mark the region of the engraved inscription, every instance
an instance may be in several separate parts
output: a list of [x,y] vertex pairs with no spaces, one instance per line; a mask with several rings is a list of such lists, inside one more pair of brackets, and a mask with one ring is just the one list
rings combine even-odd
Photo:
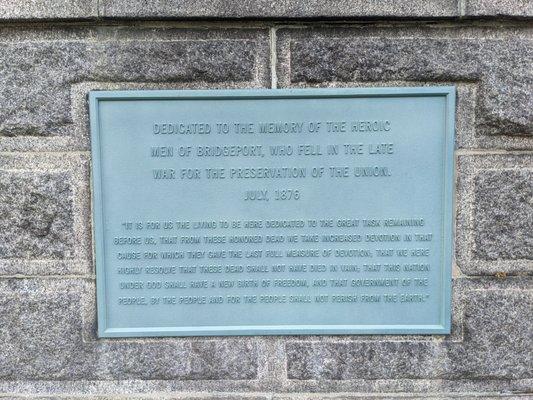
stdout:
[[[431,297],[429,278],[407,276],[409,272],[415,270],[422,273],[430,271],[430,263],[417,270],[413,260],[430,255],[430,247],[420,248],[413,243],[420,241],[431,242],[433,233],[420,233],[414,230],[424,226],[424,219],[419,217],[378,219],[358,214],[345,219],[310,215],[311,219],[299,221],[237,220],[203,221],[123,221],[121,234],[136,233],[144,236],[122,236],[114,239],[118,260],[142,260],[137,266],[119,266],[117,272],[129,279],[130,272],[140,279],[151,279],[150,275],[179,276],[181,279],[141,280],[119,280],[118,287],[130,295],[118,297],[118,304],[125,306],[144,306],[230,304],[292,303],[381,303],[425,302]],[[391,178],[394,165],[362,165],[356,156],[383,156],[382,162],[386,163],[386,157],[395,154],[394,125],[390,120],[286,122],[154,122],[152,131],[155,138],[147,150],[152,158],[176,159],[175,168],[152,168],[153,178],[157,180],[174,180],[185,188],[188,180],[244,180],[248,182],[268,180],[311,180],[370,177]],[[304,142],[293,145],[275,144],[267,147],[257,144],[195,145],[192,139],[177,147],[167,139],[169,135],[212,135],[215,141],[217,136],[276,134],[301,135]],[[297,201],[305,197],[306,186],[277,187],[273,190],[252,187],[233,200],[246,202]],[[346,143],[345,138],[326,134],[350,134],[357,137],[366,131],[375,134],[367,141]],[[331,143],[319,144],[305,143],[307,135],[326,133],[325,140],[337,140]],[[200,160],[201,168],[179,168],[183,158]],[[240,164],[240,160],[267,158],[269,164],[249,166]],[[155,267],[141,263],[155,261],[163,264],[170,260],[180,260],[179,265]],[[381,258],[402,257],[402,264],[381,263]],[[125,245],[138,245],[139,251],[125,253],[120,249]],[[233,161],[230,167],[216,166],[217,160],[228,158]],[[313,158],[313,167],[299,165],[302,158]],[[348,165],[332,165],[339,155],[350,156],[342,159]],[[343,276],[327,279],[319,278],[325,272]],[[338,248],[347,244],[356,244],[362,248]],[[313,287],[312,295],[296,293]],[[214,290],[218,294],[222,288],[225,295],[210,295]],[[404,294],[405,288],[418,291]],[[384,244],[394,244],[395,248],[386,248]],[[305,229],[305,234],[299,234],[297,229]],[[364,293],[377,288],[378,293]],[[278,158],[283,160],[284,166],[279,166]],[[146,296],[136,296],[141,290]],[[339,259],[352,264],[338,263]],[[164,146],[157,141],[164,138]],[[269,294],[274,287],[277,294]],[[306,260],[294,265],[298,259]],[[218,234],[210,234],[214,229]]]
[[443,190],[451,175],[445,174],[446,150],[450,142],[445,118],[450,109],[445,96],[356,96],[292,98],[292,92],[285,97],[247,98],[193,97],[104,102],[97,130],[104,145],[92,152],[100,169],[102,209],[97,250],[99,286],[105,283],[105,304],[99,303],[99,314],[106,325],[99,332],[105,336],[198,334],[412,332],[436,333],[445,331],[446,278],[449,238],[445,220],[450,198]]

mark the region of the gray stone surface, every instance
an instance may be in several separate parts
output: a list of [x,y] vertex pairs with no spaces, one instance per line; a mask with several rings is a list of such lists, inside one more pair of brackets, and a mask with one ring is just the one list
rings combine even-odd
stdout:
[[[533,135],[526,136],[522,135],[494,135],[478,134],[477,129],[477,112],[479,100],[479,83],[473,82],[449,82],[456,87],[455,145],[457,150],[474,149],[486,149],[490,151],[495,149],[518,150],[526,150],[533,149]],[[398,85],[418,85],[421,83],[411,82],[397,82]]]
[[284,0],[275,2],[267,0],[247,0],[243,1],[227,0],[203,0],[194,2],[187,0],[162,0],[152,1],[148,4],[142,0],[101,0],[100,5],[100,16],[107,17],[152,18],[157,17],[170,18],[293,18],[376,17],[388,16],[401,17],[447,17],[459,15],[457,2],[453,0],[408,0],[400,2],[393,0],[374,1],[370,0],[334,0],[326,2],[317,0],[305,1]]
[[80,310],[84,286],[74,281],[2,279],[0,283],[0,360],[0,380],[81,379],[94,379],[93,367],[96,363],[95,353],[83,342],[81,333],[82,317]]
[[405,341],[406,342],[377,342],[373,341],[368,343],[360,342],[302,343],[287,343],[287,367],[289,379],[306,380],[318,379],[323,380],[374,379],[384,379],[431,378],[439,375],[444,365],[444,350],[435,342],[431,341],[422,343]]
[[529,17],[533,17],[533,3],[529,0],[465,0],[465,14],[471,16],[506,16]]
[[[163,397],[157,394],[153,395],[135,396],[135,400],[205,400],[272,400],[271,396],[267,394],[261,394],[257,395],[251,394],[232,394],[201,394],[197,393],[193,394],[189,393],[173,393],[173,394]],[[4,400],[21,400],[25,399],[38,400],[89,400],[123,400],[122,396],[118,397],[114,396],[95,396],[87,397],[82,395],[80,396],[68,396],[68,398],[56,396],[14,396],[0,397]],[[491,400],[493,399],[482,399],[480,400]]]
[[190,340],[140,341],[134,344],[129,341],[101,343],[96,342],[100,365],[98,373],[102,379],[113,379],[117,380],[132,379],[156,379],[167,380],[171,379],[194,380],[248,380],[257,378],[257,349],[253,341],[231,338],[226,340]]
[[488,260],[505,259],[518,259],[533,260],[533,170],[524,170],[485,171],[477,175],[474,182],[475,188],[474,212],[477,228],[475,236],[475,245],[474,256],[480,259]]
[[477,275],[504,273],[509,274],[533,274],[533,162],[533,153],[524,154],[472,155],[462,155],[458,157],[458,166],[457,181],[456,260],[460,269],[464,274]]
[[5,66],[0,77],[0,149],[3,140],[9,150],[18,143],[24,143],[40,137],[74,137],[77,141],[65,144],[70,151],[76,145],[83,150],[88,148],[88,126],[79,120],[73,121],[72,86],[84,82],[99,81],[103,87],[110,82],[122,84],[125,89],[130,82],[170,88],[206,88],[257,87],[265,84],[267,75],[266,32],[258,30],[212,30],[205,33],[183,29],[130,29],[102,28],[97,30],[89,29],[77,29],[61,31],[37,30],[24,33],[28,40],[18,41],[18,30],[3,29],[0,34],[0,64]]
[[339,29],[311,30],[291,30],[279,31],[280,38],[278,56],[281,62],[278,67],[279,82],[283,87],[321,86],[333,84],[350,85],[373,84],[380,86],[392,82],[416,82],[420,84],[453,84],[465,82],[475,82],[478,86],[476,111],[476,135],[533,135],[533,49],[530,30],[504,30],[500,32],[461,28],[454,29],[414,28],[384,28],[343,30]]
[[48,0],[44,1],[34,0],[0,0],[0,20],[14,20],[23,19],[27,20],[42,19],[85,19],[92,18],[97,16],[97,10],[98,0]]
[[0,153],[0,275],[42,275],[87,274],[91,269],[91,259],[92,255],[89,192],[89,160],[87,155],[75,154],[18,154]]
[[317,18],[357,18],[380,17],[407,18],[444,18],[457,17],[461,15],[474,16],[490,16],[531,17],[533,13],[531,3],[527,0],[466,0],[462,10],[460,1],[454,0],[432,0],[428,1],[412,0],[400,2],[392,0],[379,1],[363,0],[303,1],[286,0],[275,2],[264,0],[249,0],[242,2],[231,0],[200,1],[182,0],[157,0],[148,2],[141,0],[54,0],[45,2],[36,0],[22,1],[0,0],[0,20],[73,20],[107,18],[133,18],[137,19],[166,18],[182,19],[195,18],[235,19],[250,18],[287,18],[294,19]]
[[0,258],[44,258],[59,259],[69,257],[73,244],[73,209],[72,188],[66,173],[37,173],[0,171],[0,226]]
[[209,339],[125,340],[87,340],[84,336],[85,324],[92,324],[92,315],[87,315],[88,302],[94,301],[94,284],[84,280],[68,279],[57,280],[21,279],[0,279],[0,360],[0,381],[27,380],[123,380],[127,379],[170,380],[249,380],[257,377],[257,343],[252,339],[233,338],[214,340]]
[[[254,394],[237,393],[227,394],[204,394],[174,393],[163,398],[166,400],[400,400],[474,400],[496,400],[500,399],[507,400],[522,400],[531,399],[531,396],[526,394],[522,395],[507,394],[493,395],[476,395],[474,399],[472,395],[450,394],[442,395],[420,394],[402,394],[401,396],[379,395],[369,393],[330,395],[312,393],[294,394],[276,394],[272,395],[267,393],[254,395]],[[65,397],[51,396],[32,396],[28,397],[16,396],[1,397],[4,400],[21,400],[25,399],[38,400],[65,400]],[[159,400],[163,397],[157,395],[136,396],[135,400]],[[107,396],[92,396],[90,400],[119,400],[123,397]],[[69,396],[67,400],[80,400],[87,399],[87,396]]]
[[328,395],[326,398],[324,394],[314,394],[310,393],[302,396],[300,395],[274,395],[273,400],[327,400],[399,400],[450,400],[454,399],[459,400],[495,400],[499,399],[510,400],[522,400],[531,399],[531,395],[515,395],[511,394],[489,395],[487,396],[483,395],[472,397],[471,393],[466,395],[456,394],[437,395],[427,394],[422,395],[409,393],[398,396],[368,394],[338,395]]

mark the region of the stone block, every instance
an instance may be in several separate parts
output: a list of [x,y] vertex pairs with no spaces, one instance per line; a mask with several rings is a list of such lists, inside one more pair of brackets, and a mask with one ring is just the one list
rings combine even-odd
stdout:
[[35,154],[31,155],[2,153],[0,157],[0,232],[0,275],[13,275],[17,274],[30,275],[83,274],[90,272],[92,250],[90,241],[91,233],[89,195],[89,161],[88,156],[72,154]]
[[533,273],[533,201],[533,154],[526,153],[514,155],[462,155],[458,157],[456,241],[456,261],[461,271],[468,275],[475,275]]
[[511,135],[527,137],[533,135],[533,81],[531,31],[526,29],[507,29],[495,30],[460,27],[448,28],[399,27],[388,28],[283,30],[278,31],[279,84],[284,87],[330,86],[380,86],[409,84],[434,85],[473,83],[477,86],[475,112],[475,135]]
[[439,374],[444,362],[445,351],[435,342],[419,342],[372,341],[368,342],[287,343],[287,370],[289,379],[308,380],[312,379],[327,380],[373,379],[386,379],[429,378]]
[[233,338],[221,340],[203,339],[199,340],[191,339],[182,340],[178,339],[158,341],[144,340],[135,342],[127,341],[118,342],[112,341],[97,342],[100,364],[98,375],[103,379],[122,380],[126,379],[193,380],[248,380],[257,378],[257,346],[253,340]]
[[472,394],[451,394],[441,395],[409,393],[403,393],[399,396],[393,396],[368,393],[352,393],[336,395],[329,395],[326,397],[322,394],[307,393],[303,395],[299,394],[291,395],[284,394],[274,395],[272,400],[343,400],[400,400],[475,400],[526,400],[531,398],[527,394],[523,395],[509,395],[505,394],[493,396],[476,395],[472,398]]
[[70,257],[73,245],[73,218],[72,189],[67,174],[62,172],[50,173],[41,173],[0,171],[0,213],[3,217],[0,221],[0,258],[43,258],[60,259]]
[[533,17],[533,3],[528,0],[466,0],[465,5],[465,14],[469,16],[501,16],[524,17]]
[[509,170],[497,171],[491,170],[480,172],[474,179],[474,217],[477,227],[475,238],[474,258],[493,261],[498,259],[517,260],[533,260],[533,169],[526,170]]
[[473,290],[465,296],[463,336],[463,343],[450,343],[446,346],[448,359],[446,375],[459,379],[463,378],[478,379],[488,378],[511,379],[532,379],[533,351],[533,339],[529,317],[533,308],[533,294],[531,282],[528,287],[524,290]]
[[321,18],[382,17],[386,16],[401,17],[446,17],[458,15],[458,7],[455,0],[432,0],[428,1],[412,0],[400,2],[389,0],[380,1],[362,0],[349,1],[345,0],[336,0],[325,2],[316,0],[308,1],[293,1],[285,0],[274,2],[266,0],[248,0],[244,1],[224,0],[202,0],[198,2],[176,0],[151,2],[148,6],[143,0],[102,0],[100,4],[100,15],[104,17],[153,18],[271,18]]
[[[134,396],[135,400],[209,400],[272,400],[271,396],[267,394],[258,394],[260,395],[242,393],[220,394],[201,394],[195,393],[193,394],[184,392],[186,393],[173,393],[170,395],[166,395],[163,397],[157,394],[150,394],[138,396]],[[84,395],[73,395],[68,397],[58,396],[14,396],[2,397],[2,400],[83,400],[121,400],[123,396],[115,396],[97,395],[88,397]],[[481,398],[480,400],[493,400],[491,399]],[[515,400],[514,398],[508,400]]]
[[15,29],[0,29],[0,64],[8,66],[0,77],[0,150],[87,150],[89,145],[86,98],[87,93],[75,89],[84,88],[83,83],[92,82],[91,89],[107,89],[111,83],[115,89],[127,89],[144,84],[143,88],[168,89],[261,87],[267,85],[268,68],[266,64],[268,36],[266,30],[213,30],[204,32],[184,29],[119,28],[105,27],[100,29],[76,28],[69,30],[32,30],[22,33]]
[[97,10],[98,0],[55,0],[39,1],[33,0],[29,1],[25,0],[0,0],[0,20],[32,20],[55,19],[67,20],[70,19],[86,19],[95,18],[98,12]]
[[87,379],[95,378],[92,370],[96,362],[95,353],[82,340],[82,315],[80,311],[84,289],[82,282],[70,280],[46,280],[0,279],[0,357],[0,381],[23,380],[44,380]]

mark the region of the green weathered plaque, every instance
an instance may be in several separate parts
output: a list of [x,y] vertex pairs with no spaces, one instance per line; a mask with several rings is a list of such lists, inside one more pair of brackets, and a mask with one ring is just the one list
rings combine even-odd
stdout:
[[449,87],[414,88],[204,91],[135,91],[91,92],[90,101],[93,167],[94,222],[99,336],[145,336],[288,334],[448,333],[450,329],[450,282],[452,233],[454,89]]

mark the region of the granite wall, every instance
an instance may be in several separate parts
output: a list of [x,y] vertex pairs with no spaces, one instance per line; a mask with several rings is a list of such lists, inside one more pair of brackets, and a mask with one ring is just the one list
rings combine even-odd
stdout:
[[[278,0],[46,0],[0,0],[0,398],[199,399],[343,399],[530,398],[533,388],[533,68],[533,2],[529,0]],[[390,86],[453,85],[457,87],[455,258],[453,269],[453,333],[448,336],[338,336],[129,339],[96,339],[95,274],[92,254],[90,164],[87,94],[91,89],[174,88],[278,88]]]

